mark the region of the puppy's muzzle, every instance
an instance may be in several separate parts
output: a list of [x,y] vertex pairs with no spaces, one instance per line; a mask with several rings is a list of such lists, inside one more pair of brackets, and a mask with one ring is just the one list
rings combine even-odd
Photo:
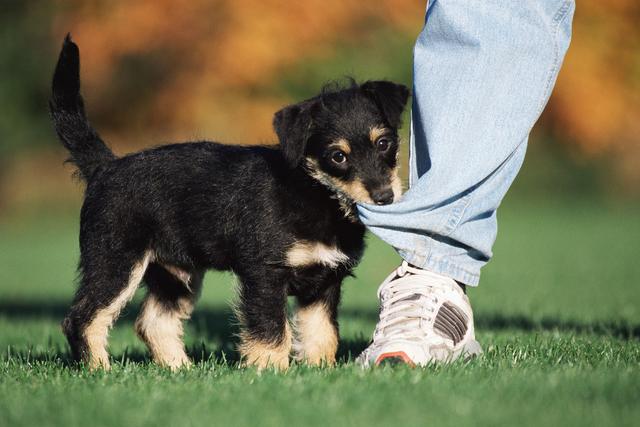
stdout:
[[373,201],[376,205],[384,205],[391,204],[394,200],[394,193],[390,187],[384,187],[370,192],[371,197]]

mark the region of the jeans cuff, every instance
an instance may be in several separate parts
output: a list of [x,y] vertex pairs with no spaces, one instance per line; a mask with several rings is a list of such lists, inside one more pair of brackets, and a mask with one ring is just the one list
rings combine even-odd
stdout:
[[468,286],[474,287],[478,286],[480,278],[480,272],[471,272],[455,264],[444,258],[438,258],[431,255],[427,257],[425,257],[414,252],[398,250],[398,254],[407,262],[417,267],[449,277]]

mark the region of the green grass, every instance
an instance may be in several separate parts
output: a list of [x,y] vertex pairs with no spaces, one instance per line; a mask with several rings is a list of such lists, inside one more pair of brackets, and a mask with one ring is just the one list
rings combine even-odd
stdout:
[[485,269],[480,288],[469,291],[476,315],[477,334],[486,352],[476,360],[422,369],[388,368],[363,371],[350,361],[366,344],[377,317],[375,290],[380,281],[399,263],[395,252],[372,238],[356,278],[346,282],[341,316],[342,338],[338,366],[332,370],[294,366],[286,374],[238,369],[228,303],[233,297],[233,277],[222,274],[209,274],[201,303],[187,329],[186,344],[197,363],[193,369],[173,374],[150,364],[147,353],[131,331],[138,306],[128,308],[110,336],[113,371],[92,373],[70,366],[66,345],[58,326],[72,295],[77,255],[77,226],[74,218],[63,217],[14,219],[0,222],[0,426],[39,425],[224,425],[457,425],[635,425],[640,416],[640,261],[640,208],[631,206],[614,207],[548,202],[536,205],[510,204],[502,210],[494,261]]

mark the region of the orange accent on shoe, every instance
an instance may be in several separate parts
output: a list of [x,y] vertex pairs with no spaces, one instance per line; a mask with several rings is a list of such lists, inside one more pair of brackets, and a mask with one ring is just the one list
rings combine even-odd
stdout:
[[377,359],[375,363],[376,365],[380,365],[380,363],[386,359],[394,359],[392,358],[400,359],[406,364],[412,367],[415,367],[415,363],[408,357],[406,353],[402,351],[397,352],[383,353]]

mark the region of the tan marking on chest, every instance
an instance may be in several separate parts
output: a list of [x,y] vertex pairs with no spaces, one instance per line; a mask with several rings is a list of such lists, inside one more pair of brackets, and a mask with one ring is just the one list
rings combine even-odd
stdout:
[[293,244],[286,254],[286,264],[292,267],[301,267],[319,264],[334,268],[341,264],[349,261],[349,257],[338,249],[335,245],[330,246],[320,242],[314,242],[303,240],[299,240]]

